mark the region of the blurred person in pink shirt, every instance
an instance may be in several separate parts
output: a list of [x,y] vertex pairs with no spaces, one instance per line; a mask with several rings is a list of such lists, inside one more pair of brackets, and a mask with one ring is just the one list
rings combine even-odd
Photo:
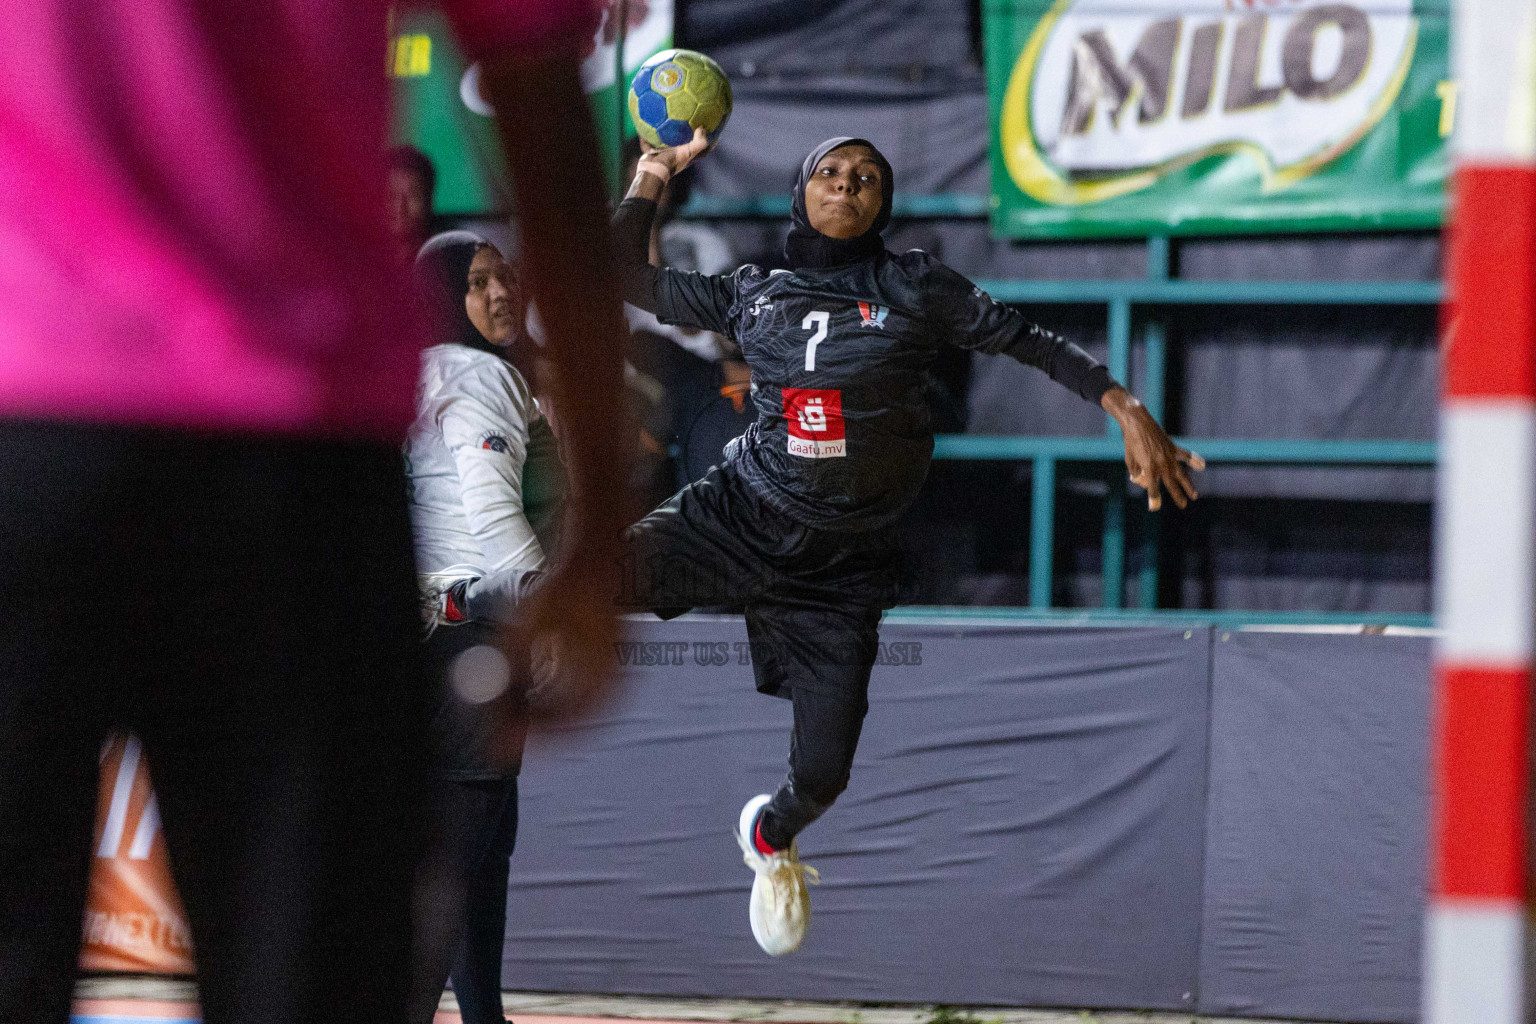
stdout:
[[[9,0],[4,13],[11,58],[0,66],[0,558],[0,1021],[60,1024],[68,1019],[95,815],[97,755],[109,727],[128,727],[142,736],[178,886],[192,925],[206,1021],[401,1021],[410,945],[410,886],[425,793],[427,681],[418,662],[417,599],[400,456],[424,334],[385,224],[386,0]],[[602,409],[621,386],[619,301],[611,274],[597,147],[578,77],[578,58],[596,26],[586,0],[446,0],[464,47],[482,63],[515,181],[528,288],[545,313],[550,352],[570,393],[559,393],[572,480],[569,558],[553,567],[509,647],[556,639],[563,658],[553,713],[578,712],[598,697],[613,668],[612,546],[624,513],[602,499],[620,492],[625,452],[602,438]]]

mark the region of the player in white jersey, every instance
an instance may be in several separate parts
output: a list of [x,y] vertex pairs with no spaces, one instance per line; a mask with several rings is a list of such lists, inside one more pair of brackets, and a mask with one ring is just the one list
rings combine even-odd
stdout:
[[[514,269],[488,241],[469,232],[454,230],[429,240],[418,259],[418,277],[439,293],[445,341],[423,352],[416,413],[405,448],[416,553],[429,625],[483,617],[502,621],[541,573],[546,558],[540,540],[552,502],[538,490],[549,476],[540,474],[554,456],[553,436],[529,385],[503,354],[524,331],[524,309]],[[524,470],[530,465],[535,472],[529,482],[537,493],[524,495]]]
[[517,825],[517,765],[490,753],[495,730],[486,703],[497,693],[482,688],[485,658],[506,677],[507,667],[493,647],[493,622],[509,622],[512,609],[538,580],[546,563],[537,525],[552,509],[554,496],[541,469],[555,459],[553,437],[527,381],[503,355],[524,331],[524,306],[515,269],[488,240],[461,230],[436,236],[424,245],[416,263],[417,282],[437,313],[439,343],[423,352],[416,415],[404,446],[418,570],[422,575],[430,657],[446,679],[436,722],[440,765],[431,854],[422,872],[417,911],[417,967],[410,1022],[429,1024],[450,972],[465,1024],[501,1024],[500,976],[508,871]]

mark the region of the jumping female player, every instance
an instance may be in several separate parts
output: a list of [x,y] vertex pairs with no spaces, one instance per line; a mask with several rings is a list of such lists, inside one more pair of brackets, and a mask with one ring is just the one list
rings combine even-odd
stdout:
[[869,141],[832,138],[807,155],[795,184],[785,271],[747,265],[728,275],[684,273],[648,265],[647,243],[656,200],[667,180],[704,151],[707,142],[699,131],[687,146],[647,151],[614,221],[628,301],[672,324],[714,331],[734,339],[751,368],[757,422],[725,449],[724,461],[628,530],[624,601],[669,618],[697,605],[743,604],[758,690],[792,699],[795,711],[788,778],[773,795],[754,796],[741,811],[736,830],[746,861],[756,872],[749,911],[754,937],[766,952],[776,956],[797,948],[808,924],[809,902],[794,837],[827,809],[845,788],[864,717],[881,613],[895,603],[897,552],[894,525],[923,484],[932,452],[932,429],[925,394],[926,376],[942,344],[1011,355],[1107,410],[1124,430],[1126,467],[1157,509],[1163,487],[1181,509],[1197,495],[1185,467],[1204,468],[1200,457],[1176,447],[1138,401],[1081,349],[1025,319],[925,252],[888,253],[879,234],[891,218],[892,167]]

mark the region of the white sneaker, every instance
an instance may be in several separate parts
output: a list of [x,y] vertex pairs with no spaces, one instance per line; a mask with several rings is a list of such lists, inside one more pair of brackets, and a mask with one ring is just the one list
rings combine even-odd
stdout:
[[746,864],[754,870],[755,876],[751,896],[749,917],[754,938],[762,949],[772,957],[791,953],[801,944],[809,924],[810,910],[807,882],[819,884],[819,873],[814,869],[801,863],[793,840],[789,849],[765,855],[758,851],[752,833],[759,812],[771,799],[771,795],[761,794],[748,801],[741,812],[735,834]]

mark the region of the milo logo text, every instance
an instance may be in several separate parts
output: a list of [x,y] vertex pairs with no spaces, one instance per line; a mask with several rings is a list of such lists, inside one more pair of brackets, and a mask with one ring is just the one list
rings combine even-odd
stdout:
[[1378,122],[1397,98],[1412,60],[1418,31],[1410,0],[1370,0],[1370,7],[1334,0],[1269,0],[1262,4],[1205,0],[1059,0],[1036,27],[1019,58],[1006,90],[1000,135],[1005,164],[1020,189],[1042,201],[1071,204],[1101,200],[1146,187],[1165,175],[1211,154],[1246,154],[1268,190],[1283,188],[1344,153]]
[[[1226,25],[1220,21],[1186,26],[1183,18],[1169,18],[1149,24],[1126,61],[1122,62],[1101,28],[1085,32],[1076,43],[1061,130],[1069,134],[1085,134],[1097,108],[1105,102],[1121,117],[1138,92],[1138,121],[1148,123],[1166,114],[1174,81],[1174,58],[1182,49],[1186,55],[1178,113],[1185,118],[1205,115],[1211,108]],[[1332,3],[1306,9],[1291,20],[1280,39],[1280,78],[1272,84],[1261,81],[1260,66],[1266,37],[1271,34],[1269,14],[1251,14],[1235,24],[1227,51],[1226,86],[1220,109],[1230,114],[1274,103],[1286,90],[1304,100],[1328,100],[1359,82],[1371,53],[1370,19],[1359,8]],[[1337,54],[1329,71],[1320,77],[1315,70],[1318,39],[1325,27],[1338,30]]]

